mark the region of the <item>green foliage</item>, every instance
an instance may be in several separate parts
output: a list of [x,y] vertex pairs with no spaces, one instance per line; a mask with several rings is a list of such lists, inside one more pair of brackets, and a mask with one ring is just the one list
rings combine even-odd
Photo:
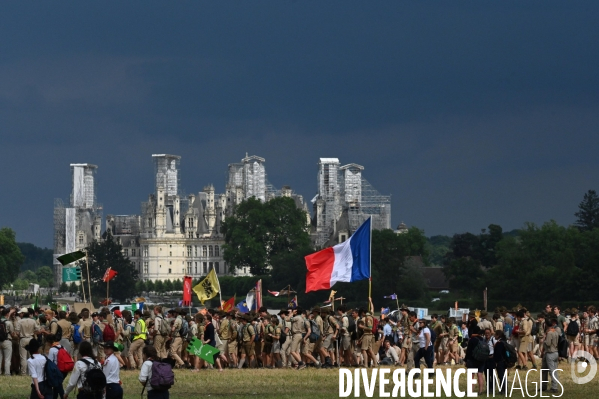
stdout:
[[277,279],[281,279],[283,275],[290,273],[298,278],[302,273],[297,271],[298,266],[303,262],[303,257],[312,251],[306,223],[306,216],[304,212],[296,207],[295,203],[291,198],[279,197],[263,203],[254,197],[242,202],[236,209],[234,215],[226,218],[222,227],[222,232],[225,236],[224,259],[229,265],[232,270],[248,267],[253,275],[262,275],[268,273],[268,266],[272,266],[273,275],[279,274]]
[[[165,280],[163,285],[164,289],[164,291],[169,292],[169,291],[173,291],[173,284],[171,280],[170,279],[166,279],[168,280]],[[156,288],[157,290],[159,289],[157,288]]]
[[62,282],[62,283],[59,288],[59,292],[64,293],[69,292],[69,288],[66,282]]
[[[101,241],[93,241],[87,248],[92,293],[94,298],[101,300],[106,297],[106,284],[101,280],[109,266],[119,274],[110,281],[110,296],[118,300],[123,300],[131,295],[131,287],[134,287],[138,276],[137,270],[133,266],[129,259],[123,256],[121,245],[116,242],[111,234],[107,234],[105,240]],[[85,261],[80,261],[78,265],[85,269]]]
[[80,289],[76,282],[71,282],[69,286],[68,291],[70,293],[76,293],[81,290]]
[[148,292],[156,291],[155,290],[155,285],[153,281],[150,280],[146,282],[146,288]]
[[147,287],[146,282],[142,280],[138,280],[135,285],[135,289],[137,294],[141,295],[143,292],[147,291]]
[[582,231],[589,231],[595,228],[599,227],[599,197],[595,190],[589,190],[584,196],[583,200],[579,205],[579,211],[574,214],[577,218],[575,225]]
[[22,279],[27,281],[31,283],[38,283],[38,278],[36,274],[36,273],[31,270],[26,270],[21,276]]
[[[163,293],[165,292],[165,288],[164,283],[162,280],[156,280],[154,286],[154,290],[158,293]],[[166,280],[169,281],[171,280]]]
[[445,255],[450,251],[450,244],[452,238],[448,236],[438,235],[429,238],[427,247],[429,254],[428,260],[429,264],[434,265],[442,265],[444,260]]
[[0,228],[0,286],[14,281],[17,277],[19,273],[21,265],[22,265],[25,259],[15,241],[15,234],[13,230],[9,228]]
[[[35,274],[37,278],[39,284],[44,287],[53,286],[54,278],[53,270],[50,267],[46,266],[42,266],[35,271]],[[44,285],[42,285],[42,281],[48,282]]]
[[20,271],[31,270],[35,271],[39,268],[45,265],[53,265],[53,250],[51,249],[38,247],[33,244],[29,243],[17,243],[17,244],[25,258],[24,262],[21,266]]
[[13,287],[11,288],[17,291],[21,290],[25,290],[29,288],[29,282],[26,280],[18,278],[13,283],[12,281]]

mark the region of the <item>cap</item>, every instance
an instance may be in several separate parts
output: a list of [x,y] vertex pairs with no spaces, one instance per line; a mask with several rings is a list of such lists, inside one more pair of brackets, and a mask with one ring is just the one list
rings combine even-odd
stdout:
[[108,341],[100,345],[102,346],[102,347],[111,349],[115,351],[119,351],[117,347],[115,345],[114,341]]
[[99,313],[97,312],[93,312],[91,316],[91,317],[95,317],[99,316]]
[[28,309],[24,307],[20,309],[18,313],[28,313]]
[[122,318],[122,314],[120,310],[118,309],[114,311],[114,314],[117,316]]

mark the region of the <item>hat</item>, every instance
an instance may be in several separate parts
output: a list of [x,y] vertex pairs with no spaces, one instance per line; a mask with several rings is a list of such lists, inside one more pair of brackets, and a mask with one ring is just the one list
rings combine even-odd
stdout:
[[91,316],[91,317],[95,317],[99,316],[99,313],[97,312],[93,312]]
[[108,341],[100,345],[102,346],[102,347],[111,349],[115,351],[119,351],[117,347],[116,347],[114,342],[112,341]]
[[409,308],[404,304],[403,303],[399,309],[401,311],[409,311]]
[[37,353],[40,347],[40,344],[38,340],[34,338],[33,337],[25,347],[26,350],[31,354]]
[[468,317],[476,317],[476,313],[474,311],[470,311],[468,314]]
[[118,309],[114,311],[114,314],[118,317],[122,318],[122,314],[120,310],[119,311]]
[[28,309],[24,307],[20,309],[18,313],[28,313]]
[[314,306],[311,312],[313,313],[316,312],[320,312],[321,310],[319,306],[315,306],[315,308]]
[[488,312],[483,310],[483,311],[480,312],[480,317],[486,317],[488,316]]

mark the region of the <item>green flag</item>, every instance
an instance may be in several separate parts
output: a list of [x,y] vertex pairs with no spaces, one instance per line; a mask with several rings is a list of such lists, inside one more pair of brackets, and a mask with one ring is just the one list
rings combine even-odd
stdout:
[[207,344],[203,344],[200,340],[194,337],[190,342],[187,348],[188,352],[193,355],[198,356],[206,361],[211,364],[214,364],[214,356],[221,352],[218,349]]
[[56,259],[64,266],[71,263],[76,261],[86,256],[85,252],[79,251],[74,251],[76,252],[69,253],[61,256]]

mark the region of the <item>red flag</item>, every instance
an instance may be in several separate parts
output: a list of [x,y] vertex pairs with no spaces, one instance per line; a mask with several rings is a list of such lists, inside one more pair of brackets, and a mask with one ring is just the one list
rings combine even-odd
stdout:
[[117,271],[111,269],[111,267],[109,267],[106,271],[104,276],[103,278],[103,282],[107,282],[114,278],[118,273],[117,272]]
[[232,311],[235,307],[235,296],[222,304],[222,309],[224,312],[228,312]]
[[190,276],[186,276],[184,277],[183,288],[183,306],[191,306],[192,298],[192,277]]
[[262,283],[261,278],[256,284],[255,288],[256,292],[256,309],[259,309],[261,306],[262,308]]

